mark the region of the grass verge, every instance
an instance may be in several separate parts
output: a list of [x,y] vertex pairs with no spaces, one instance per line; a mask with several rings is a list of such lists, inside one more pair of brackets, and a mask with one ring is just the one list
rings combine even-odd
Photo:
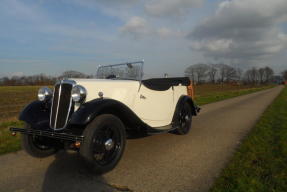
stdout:
[[0,123],[0,154],[2,154],[16,151],[20,149],[20,134],[18,134],[15,136],[11,136],[11,132],[9,131],[9,127],[13,126],[18,127],[22,127],[23,125],[23,123],[19,121],[11,121],[13,122],[8,122]]
[[235,191],[249,192],[258,191],[273,191],[271,192],[280,191],[287,191],[287,114],[287,87],[285,87],[279,96],[275,100],[271,106],[266,110],[252,131],[245,139],[227,166],[222,172],[219,178],[215,182],[214,186],[209,190],[212,192],[217,192],[226,191],[224,192]]
[[239,96],[252,93],[270,88],[275,87],[271,85],[272,86],[269,86],[246,88],[235,90],[216,91],[211,92],[211,91],[207,94],[200,95],[196,95],[195,100],[197,105],[202,105],[206,104],[223,100]]

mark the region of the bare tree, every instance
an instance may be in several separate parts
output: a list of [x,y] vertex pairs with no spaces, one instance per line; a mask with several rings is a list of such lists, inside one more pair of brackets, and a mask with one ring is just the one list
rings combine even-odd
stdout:
[[224,68],[225,64],[219,64],[221,63],[217,64],[216,65],[217,69],[218,67],[219,73],[219,82],[223,83],[225,79],[225,72]]
[[257,84],[259,79],[258,70],[254,67],[251,69],[246,71],[245,74],[245,82],[251,84]]
[[258,71],[254,66],[251,70],[251,76],[253,84],[257,84],[258,82]]
[[243,70],[241,68],[237,68],[236,70],[238,81],[241,81],[242,79]]
[[188,67],[185,71],[185,75],[189,77],[194,81],[196,80],[198,84],[199,83],[200,83],[207,79],[209,82],[214,83],[218,81],[222,83],[226,82],[239,81],[241,78],[242,74],[242,70],[238,68],[235,68],[231,66],[221,63],[215,64],[211,64],[207,65],[207,64],[200,63],[198,64],[192,65]]
[[262,84],[266,81],[266,73],[265,68],[260,68],[259,67],[258,72],[259,83]]
[[235,80],[239,79],[238,78],[237,69],[235,69],[235,68],[225,64],[218,64],[216,65],[219,71],[219,80],[221,83],[225,82],[229,82]]
[[244,82],[248,84],[251,84],[252,82],[252,76],[251,78],[252,74],[251,76],[251,70],[247,70],[246,72],[245,70],[244,77]]
[[192,81],[192,83],[195,83],[196,76],[195,75],[195,69],[191,66],[190,66],[184,70],[186,71],[184,72],[186,77],[189,77]]
[[226,67],[226,81],[229,82],[237,79],[237,73],[236,69],[230,66]]
[[287,70],[286,70],[282,72],[282,75],[286,82],[287,80]]
[[266,76],[265,83],[270,83],[272,80],[272,78],[274,74],[273,68],[272,70],[270,67],[266,67],[264,68],[265,70],[265,74]]
[[208,69],[209,69],[208,65],[199,63],[199,64],[194,65],[195,69],[195,72],[197,76],[197,81],[198,83],[202,83],[203,79],[206,77]]
[[257,72],[259,73],[257,73],[258,77],[258,83],[263,84],[263,83],[267,83],[271,82],[274,74],[273,68],[272,70],[270,67],[265,67],[263,68],[259,68]]
[[207,64],[199,63],[200,64],[195,64],[188,67],[185,71],[185,76],[187,76],[191,78],[193,82],[202,83],[204,79],[207,75],[208,69],[209,71],[209,66]]
[[59,77],[62,78],[85,78],[88,76],[83,73],[76,71],[74,71],[70,70],[72,71],[67,71],[63,72],[61,76]]
[[209,68],[207,73],[209,77],[209,81],[212,83],[215,83],[217,71],[218,71],[215,64],[211,64],[210,66],[209,64]]

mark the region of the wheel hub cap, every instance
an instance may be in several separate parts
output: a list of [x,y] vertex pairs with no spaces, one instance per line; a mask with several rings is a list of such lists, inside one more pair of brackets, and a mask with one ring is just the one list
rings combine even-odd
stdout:
[[112,139],[108,139],[105,143],[105,147],[107,151],[108,149],[108,151],[112,149],[114,147],[114,143]]

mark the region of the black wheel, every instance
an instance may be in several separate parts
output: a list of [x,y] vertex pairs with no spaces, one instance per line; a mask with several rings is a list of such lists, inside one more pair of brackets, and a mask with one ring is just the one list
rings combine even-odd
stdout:
[[83,133],[84,137],[84,141],[81,145],[80,149],[80,153],[92,168],[95,173],[101,174],[109,171],[113,169],[117,164],[121,158],[125,147],[126,139],[125,127],[124,126],[120,119],[113,115],[109,114],[105,114],[97,117],[87,126]]
[[178,128],[176,129],[176,133],[180,135],[184,135],[186,134],[190,131],[192,123],[192,113],[191,106],[187,103],[185,103],[181,109],[178,114],[178,120],[177,118],[178,124]]
[[[57,151],[56,147],[55,146],[55,141],[54,141],[51,139],[39,136],[30,135],[24,134],[23,133],[21,137],[22,144],[22,148],[29,154],[34,157],[42,158],[45,157],[55,154]],[[25,123],[25,128],[27,129],[31,129],[31,127],[29,124]]]

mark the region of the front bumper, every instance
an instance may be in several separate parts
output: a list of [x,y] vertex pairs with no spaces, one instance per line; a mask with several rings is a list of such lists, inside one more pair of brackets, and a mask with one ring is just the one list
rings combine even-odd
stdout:
[[80,136],[71,134],[64,133],[60,133],[52,131],[47,131],[32,129],[17,128],[11,127],[10,130],[13,133],[19,132],[23,134],[26,134],[40,136],[52,138],[61,140],[77,142],[76,141],[82,142],[84,140],[84,136]]

